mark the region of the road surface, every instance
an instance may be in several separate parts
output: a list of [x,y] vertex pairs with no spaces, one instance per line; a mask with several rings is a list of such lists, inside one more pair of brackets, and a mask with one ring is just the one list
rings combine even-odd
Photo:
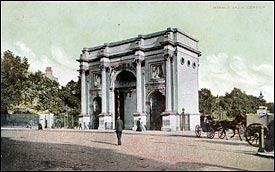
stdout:
[[238,140],[238,136],[228,140],[216,138],[209,139],[204,135],[200,138],[195,137],[195,133],[190,131],[182,132],[146,131],[142,132],[128,131],[124,131],[122,135],[122,146],[117,145],[117,139],[115,133],[111,131],[60,129],[51,129],[39,131],[36,129],[17,129],[1,128],[1,171],[19,170],[26,171],[46,171],[50,170],[59,171],[79,171],[87,170],[91,171],[95,170],[100,171],[142,171],[146,170],[161,171],[169,170],[194,171],[213,171],[217,170],[221,171],[258,170],[265,171],[274,169],[274,158],[268,158],[257,155],[258,148],[252,147],[246,142]]

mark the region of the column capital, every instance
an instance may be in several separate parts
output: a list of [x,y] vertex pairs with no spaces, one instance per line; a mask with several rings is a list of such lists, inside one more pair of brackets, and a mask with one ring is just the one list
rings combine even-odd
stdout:
[[164,45],[163,52],[163,56],[165,60],[172,60],[175,55],[175,49],[176,51],[175,47],[174,47],[171,45],[166,45],[165,47]]
[[100,67],[101,71],[105,70],[106,71],[107,66],[104,64],[100,64],[99,69]]
[[100,69],[102,70],[108,68],[110,66],[109,61],[109,59],[104,57],[105,58],[101,58],[100,63]]
[[137,64],[141,64],[141,63],[144,59],[144,52],[140,50],[139,50],[135,52],[135,61]]
[[79,73],[84,73],[89,70],[88,68],[84,67],[83,67],[77,71],[81,72]]
[[175,54],[174,51],[170,50],[165,50],[163,54],[163,56],[165,60],[169,60],[173,58],[174,54]]

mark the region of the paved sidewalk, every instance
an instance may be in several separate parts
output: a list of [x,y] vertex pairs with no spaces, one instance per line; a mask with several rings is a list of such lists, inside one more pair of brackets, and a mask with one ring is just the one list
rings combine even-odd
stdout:
[[257,154],[261,156],[269,157],[273,157],[274,159],[274,151],[270,152],[258,152]]

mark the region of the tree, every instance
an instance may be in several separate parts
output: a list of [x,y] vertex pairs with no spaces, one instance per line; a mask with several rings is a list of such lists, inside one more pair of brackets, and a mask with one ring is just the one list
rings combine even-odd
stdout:
[[70,111],[70,113],[74,115],[78,115],[80,112],[81,92],[81,88],[80,77],[79,80],[76,82],[72,80],[69,82],[68,82],[66,86],[61,88],[60,95],[60,97],[68,107]]
[[69,82],[68,82],[66,86],[61,88],[59,96],[65,104],[66,108],[66,114],[68,121],[68,127],[74,127],[75,123],[74,125],[75,118],[80,114],[80,108],[81,90],[81,86],[80,79],[76,82],[72,80]]
[[8,110],[11,110],[15,112],[22,113],[22,108],[29,113],[32,112],[34,113],[49,112],[56,114],[61,113],[65,111],[65,104],[60,97],[60,86],[58,82],[51,80],[45,76],[45,74],[40,71],[32,73],[28,71],[29,66],[27,58],[22,58],[18,56],[14,56],[11,51],[5,51],[1,60],[1,113],[8,113]]
[[34,73],[30,73],[27,84],[28,85],[28,89],[24,91],[24,97],[27,103],[29,103],[32,107],[32,109],[34,109],[38,112],[43,112],[47,111],[52,113],[57,114],[64,112],[64,109],[65,105],[61,98],[59,97],[60,91],[59,87],[60,87],[59,83],[46,77],[45,74],[40,71]]
[[248,96],[248,101],[246,105],[247,105],[247,113],[256,113],[257,110],[262,103],[260,99],[259,101],[259,98],[255,96],[249,95]]
[[227,115],[230,117],[235,117],[241,113],[247,113],[248,109],[247,105],[249,101],[247,95],[239,89],[237,88],[232,88],[234,89],[230,92],[232,93],[226,93],[225,98],[225,104],[227,104],[226,111],[227,109]]
[[224,96],[224,101],[222,104],[223,108],[227,111],[228,116],[234,117],[240,113],[256,113],[256,112],[260,105],[264,105],[265,104],[265,100],[259,98],[251,95],[246,95],[245,92],[242,92],[241,89],[235,88],[230,92],[232,93],[226,93],[225,98]]
[[20,105],[22,101],[22,89],[26,89],[26,85],[25,84],[27,80],[28,76],[28,70],[29,66],[27,58],[22,58],[18,56],[14,56],[12,52],[8,50],[3,53],[3,57],[1,57],[1,113],[8,113],[8,110],[14,109],[15,107]]
[[199,110],[201,113],[210,114],[212,113],[215,107],[215,97],[212,95],[210,90],[205,88],[202,88],[199,92]]

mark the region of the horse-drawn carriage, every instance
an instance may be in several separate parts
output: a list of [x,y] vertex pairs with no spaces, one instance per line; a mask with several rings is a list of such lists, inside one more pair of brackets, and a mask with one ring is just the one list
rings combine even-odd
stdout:
[[260,142],[260,137],[261,131],[263,128],[264,132],[264,137],[265,141],[264,141],[266,145],[266,149],[270,149],[270,144],[273,145],[274,143],[274,116],[269,114],[266,107],[264,106],[260,106],[259,111],[258,109],[257,114],[247,114],[246,123],[247,121],[247,126],[244,133],[244,136],[246,140],[249,144],[253,146],[258,147]]
[[213,117],[209,115],[201,115],[200,118],[200,125],[196,125],[195,128],[195,133],[197,137],[199,137],[201,136],[201,132],[206,132],[208,138],[212,139],[213,138],[214,138],[216,132],[218,131],[218,132],[222,129],[219,123],[213,119]]
[[218,132],[218,137],[222,139],[226,137],[226,131],[230,129],[233,131],[233,135],[230,137],[233,138],[237,130],[238,136],[242,142],[241,133],[242,128],[245,128],[244,135],[245,139],[251,146],[259,147],[261,135],[262,130],[264,135],[265,150],[270,151],[274,150],[274,115],[270,115],[267,110],[266,106],[260,106],[260,107],[256,114],[247,114],[245,115],[242,113],[234,116],[236,117],[232,120],[226,120],[216,121],[209,115],[200,115],[200,125],[196,125],[195,129],[196,137],[200,137],[202,131],[207,133],[207,137],[212,139],[215,135],[215,132]]

